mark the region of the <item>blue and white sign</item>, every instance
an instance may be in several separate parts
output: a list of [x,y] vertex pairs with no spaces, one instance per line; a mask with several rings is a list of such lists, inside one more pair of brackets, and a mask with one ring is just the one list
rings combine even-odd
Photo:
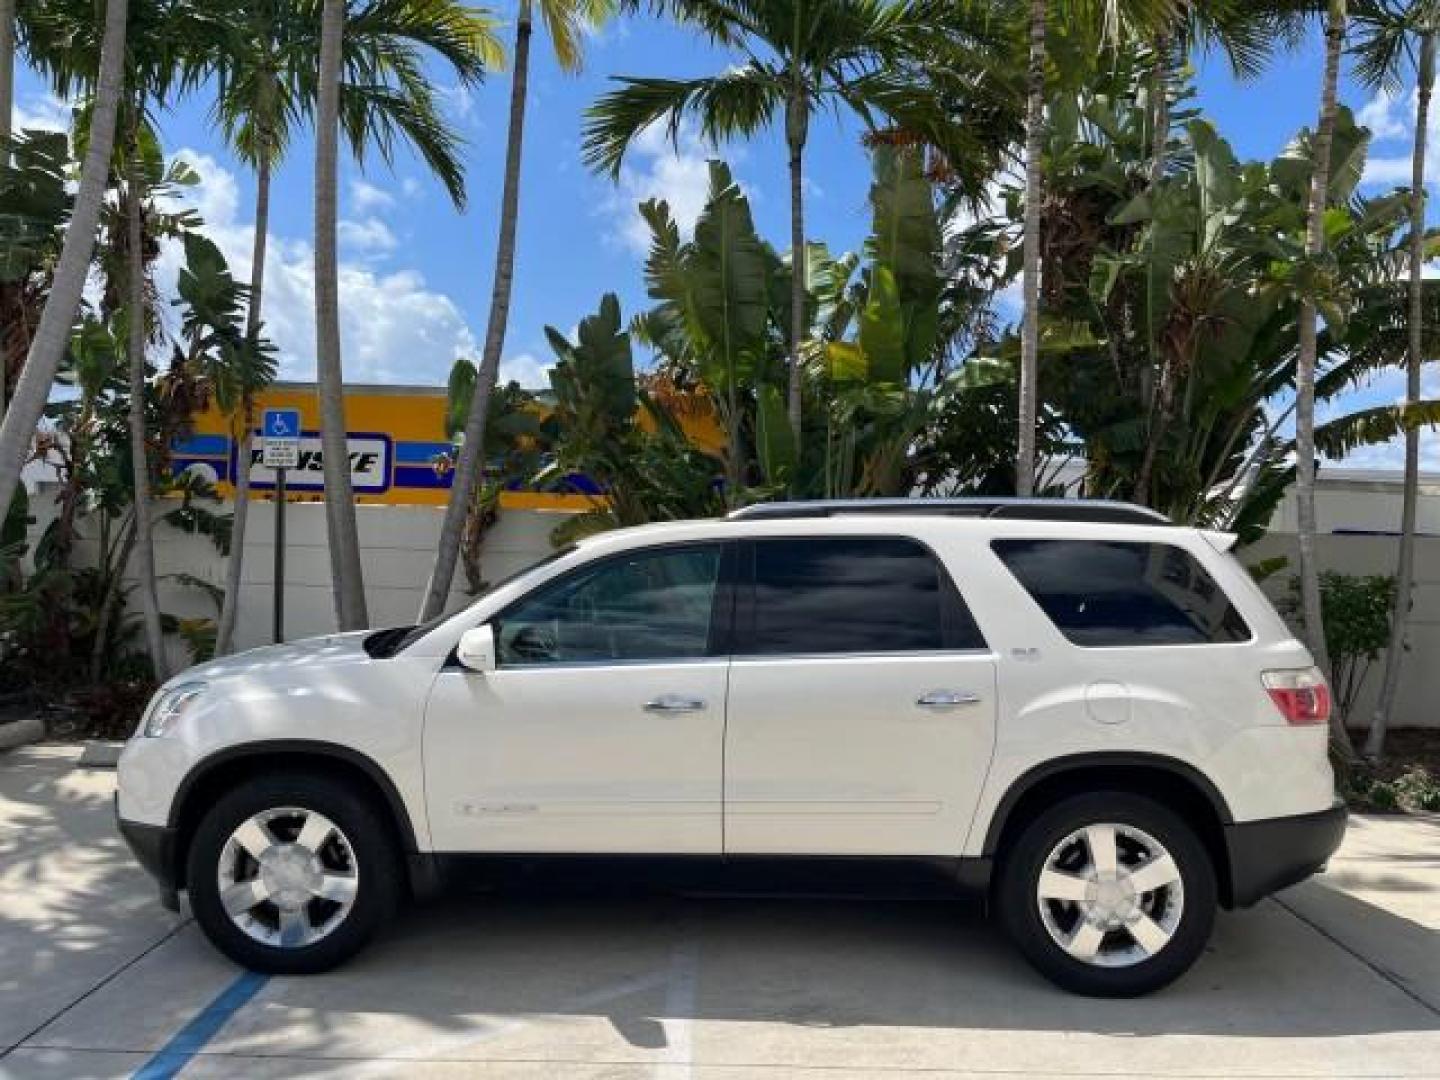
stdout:
[[262,436],[261,459],[267,469],[291,469],[297,466],[299,459],[301,428],[300,413],[298,409],[265,409],[262,415]]
[[301,424],[300,411],[296,409],[267,409],[263,411],[262,437],[266,439],[298,439],[301,434]]

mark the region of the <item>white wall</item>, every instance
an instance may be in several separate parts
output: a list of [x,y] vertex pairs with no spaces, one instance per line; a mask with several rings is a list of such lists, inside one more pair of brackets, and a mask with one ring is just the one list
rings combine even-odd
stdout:
[[[1353,471],[1325,469],[1317,493],[1317,556],[1321,568],[1354,575],[1395,574],[1401,506],[1401,475],[1397,472]],[[1440,727],[1440,474],[1422,474],[1418,504],[1414,599],[1409,632],[1410,649],[1404,661],[1396,706],[1397,726]],[[1285,593],[1288,579],[1298,572],[1296,506],[1292,493],[1283,501],[1272,522],[1270,535],[1240,553],[1247,565],[1279,554],[1289,559],[1289,566],[1267,582],[1267,591],[1276,597]],[[1351,726],[1363,728],[1369,724],[1383,669],[1383,657],[1371,666],[1370,674],[1350,718]]]
[[[356,506],[370,625],[381,627],[415,622],[434,557],[444,511],[441,507]],[[286,509],[285,638],[291,639],[333,632],[335,624],[323,503],[293,503]],[[162,611],[181,617],[217,617],[214,605],[205,591],[164,576],[186,573],[223,589],[227,562],[207,538],[186,535],[163,524],[156,529],[156,559]],[[236,648],[245,649],[271,642],[274,590],[274,503],[253,502],[247,525],[242,584],[243,594],[236,627]],[[495,582],[551,554],[549,533],[568,513],[506,509],[485,539],[482,573],[487,581]],[[54,516],[53,488],[47,486],[32,496],[33,541]],[[448,607],[454,611],[469,602],[463,572],[458,568]],[[94,545],[83,541],[76,553],[77,565],[94,559]],[[187,663],[183,643],[172,642],[172,668]]]

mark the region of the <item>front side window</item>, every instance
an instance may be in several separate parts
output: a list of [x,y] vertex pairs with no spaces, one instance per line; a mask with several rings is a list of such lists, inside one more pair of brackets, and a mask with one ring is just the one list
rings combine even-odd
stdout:
[[924,545],[903,537],[800,537],[755,540],[752,624],[742,651],[753,656],[899,652],[984,647],[984,643],[943,569]]
[[1230,643],[1250,640],[1251,632],[1241,616],[1205,568],[1184,549],[1167,544],[1056,539],[1001,539],[993,542],[993,550],[1064,636],[1074,644],[1091,647]]
[[500,666],[564,663],[608,663],[702,658],[709,655],[714,601],[720,574],[721,545],[708,544],[642,551],[607,559],[593,568],[579,570],[517,602],[496,620],[497,649]]

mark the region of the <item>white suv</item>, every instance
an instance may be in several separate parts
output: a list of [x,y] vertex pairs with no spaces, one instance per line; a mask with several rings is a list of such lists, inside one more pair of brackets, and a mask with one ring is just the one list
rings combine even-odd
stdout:
[[474,856],[664,855],[727,860],[800,856],[908,858],[946,867],[958,884],[981,889],[1031,964],[1062,986],[1085,993],[1128,996],[1159,988],[1189,968],[1208,940],[1216,906],[1243,907],[1322,868],[1345,830],[1327,755],[1328,689],[1309,656],[1217,534],[1173,525],[1145,508],[1096,501],[943,501],[765,504],[716,520],[639,527],[590,538],[499,586],[462,612],[429,625],[335,636],[263,649],[193,668],[160,689],[119,762],[119,827],[172,906],[186,888],[195,917],[221,951],[251,968],[292,973],[325,970],[355,953],[407,894],[429,894]]

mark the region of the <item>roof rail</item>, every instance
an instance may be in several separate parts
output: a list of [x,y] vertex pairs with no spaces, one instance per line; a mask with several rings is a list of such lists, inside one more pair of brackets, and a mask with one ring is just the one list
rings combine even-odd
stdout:
[[1168,517],[1150,508],[1118,501],[1051,498],[1028,499],[1006,498],[874,498],[862,499],[801,501],[757,503],[727,514],[727,520],[746,521],[816,518],[862,514],[893,515],[927,515],[1000,519],[1167,525],[1173,524]]

